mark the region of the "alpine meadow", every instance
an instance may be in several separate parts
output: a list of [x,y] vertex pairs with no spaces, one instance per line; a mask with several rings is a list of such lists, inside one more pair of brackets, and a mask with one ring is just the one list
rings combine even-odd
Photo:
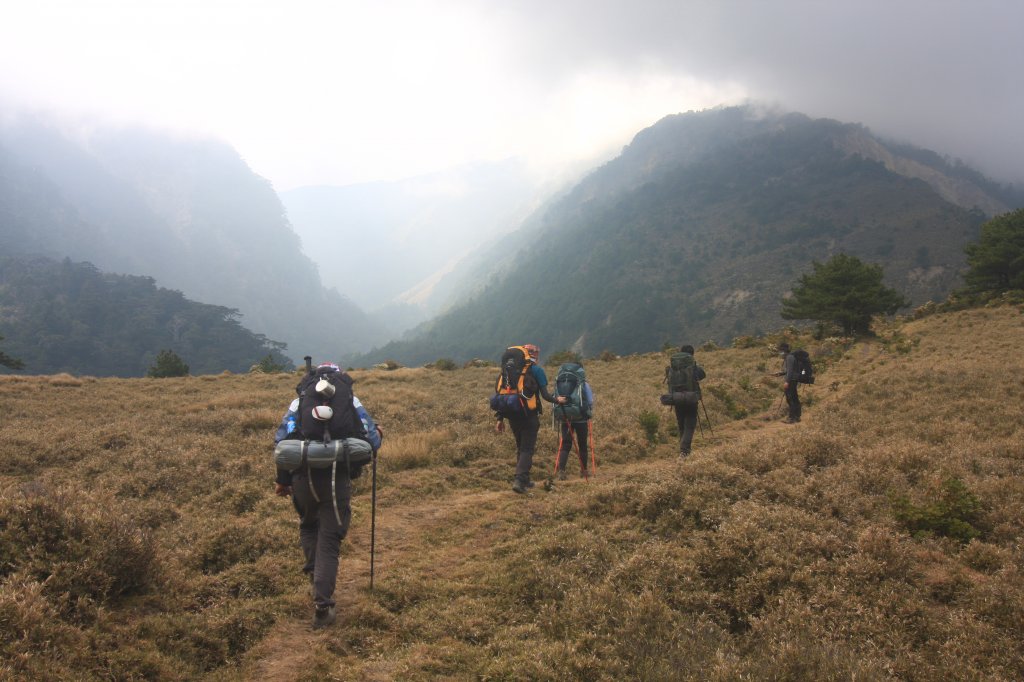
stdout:
[[[496,435],[487,402],[497,369],[479,366],[354,370],[355,391],[385,430],[377,471],[374,588],[370,590],[371,475],[368,468],[354,483],[352,528],[342,547],[336,626],[311,633],[293,505],[273,494],[272,436],[299,379],[295,373],[226,373],[165,379],[14,375],[0,376],[0,678],[29,680],[432,680],[436,679],[641,680],[815,679],[1012,680],[1024,678],[1024,427],[1020,408],[1024,394],[1024,316],[1019,302],[875,321],[875,337],[817,339],[793,328],[696,349],[706,375],[701,427],[690,459],[677,460],[673,416],[658,404],[668,351],[584,360],[595,395],[596,476],[549,483],[557,434],[542,427],[534,470],[537,487],[525,497],[508,491],[514,456],[509,434]],[[803,389],[804,421],[782,425],[776,347],[784,341],[811,352],[818,382]]]

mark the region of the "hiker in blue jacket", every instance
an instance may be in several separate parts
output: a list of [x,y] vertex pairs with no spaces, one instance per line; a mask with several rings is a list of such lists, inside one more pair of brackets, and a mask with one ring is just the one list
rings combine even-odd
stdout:
[[[574,433],[576,440],[580,465],[580,476],[587,479],[591,440],[591,416],[585,418],[571,421],[560,421],[560,436],[556,467],[559,480],[567,480],[566,468],[569,453],[572,448]],[[589,382],[583,382],[582,397],[585,405],[590,408],[589,415],[592,415],[592,411],[594,404],[594,395]],[[566,400],[563,396],[557,396],[556,401],[563,404]]]
[[[313,469],[306,466],[292,473],[278,466],[274,492],[279,496],[290,496],[300,518],[299,531],[305,562],[302,571],[308,575],[311,583],[314,602],[313,628],[318,629],[330,625],[335,620],[335,602],[333,598],[336,585],[341,541],[346,537],[351,518],[351,480],[360,476],[362,466],[349,471],[344,467],[338,468],[336,477],[332,478],[330,469]],[[353,394],[352,403],[365,431],[365,439],[375,454],[382,442],[383,433],[358,399]],[[289,406],[275,434],[275,443],[292,438],[303,438],[297,429],[300,401],[297,397]],[[328,370],[341,371],[335,364],[325,363],[318,366],[317,371]],[[293,477],[298,479],[293,486]]]

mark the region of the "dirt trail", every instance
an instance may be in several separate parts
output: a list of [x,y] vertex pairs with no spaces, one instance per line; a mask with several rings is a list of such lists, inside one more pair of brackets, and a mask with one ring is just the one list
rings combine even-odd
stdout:
[[[576,486],[603,485],[635,470],[678,467],[676,458],[662,456],[629,463],[599,466],[598,475],[587,481],[576,479],[557,483],[555,490],[563,495],[548,493],[541,489],[541,482],[525,499],[506,489],[482,491],[476,490],[385,507],[378,504],[376,523],[375,584],[386,581],[390,566],[415,567],[428,573],[452,569],[487,547],[492,524],[485,520],[521,513],[524,501],[540,516],[544,516],[552,505],[560,503],[564,495],[583,491]],[[249,662],[242,667],[244,678],[281,682],[295,679],[301,670],[308,671],[317,651],[324,647],[333,630],[344,625],[344,617],[370,598],[365,589],[370,581],[370,517],[365,513],[355,515],[349,537],[344,544],[337,590],[339,624],[322,633],[313,632],[309,625],[308,598],[305,594],[288,597],[298,619],[282,619],[248,656]],[[734,422],[718,425],[701,448],[699,435],[694,457],[708,456],[724,444],[756,438],[785,429],[801,428],[780,422],[782,411],[774,407],[769,411]],[[366,679],[393,680],[386,662],[382,661],[376,675]],[[451,531],[442,542],[430,539],[443,530]],[[535,472],[546,467],[545,457],[535,461]]]

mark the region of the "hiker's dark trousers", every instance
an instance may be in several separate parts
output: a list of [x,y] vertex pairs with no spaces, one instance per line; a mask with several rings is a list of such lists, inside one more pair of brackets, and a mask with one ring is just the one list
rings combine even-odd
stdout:
[[[351,494],[350,481],[346,472],[339,469],[335,482],[335,496],[337,500],[337,517],[335,512],[331,488],[331,469],[313,469],[308,472],[300,470],[294,474],[292,483],[294,504],[300,516],[300,541],[305,558],[304,572],[313,576],[314,600],[317,607],[333,606],[341,542],[347,534],[351,518],[350,498]],[[312,494],[307,473],[311,473],[318,502]]]
[[557,463],[558,471],[564,471],[568,461],[568,457],[573,445],[574,437],[577,444],[580,464],[582,470],[587,469],[589,458],[589,439],[590,421],[583,421],[570,423],[563,421],[560,426],[560,439]]
[[698,419],[698,405],[675,405],[674,407],[680,439],[679,449],[681,455],[689,455],[692,447],[692,442]]
[[784,392],[785,397],[788,407],[788,416],[791,421],[800,421],[802,409],[798,394],[798,383],[795,381],[790,381],[787,388]]
[[524,484],[528,483],[530,479],[530,472],[534,455],[539,427],[539,417],[535,412],[522,417],[509,417],[508,422],[515,439],[517,450],[517,462],[515,474],[515,479]]

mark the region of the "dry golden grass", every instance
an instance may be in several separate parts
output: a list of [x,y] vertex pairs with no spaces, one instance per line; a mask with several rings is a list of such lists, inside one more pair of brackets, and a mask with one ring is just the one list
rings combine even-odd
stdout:
[[[382,423],[387,437],[379,459],[375,591],[369,592],[370,477],[356,480],[353,527],[343,550],[337,627],[312,634],[293,509],[272,491],[271,436],[297,382],[296,375],[222,375],[159,380],[0,376],[0,679],[400,679],[830,679],[1011,680],[1024,678],[1024,418],[1024,316],[1014,307],[941,314],[891,326],[870,342],[801,339],[822,368],[817,385],[801,390],[807,405],[802,425],[781,426],[776,358],[765,344],[697,353],[709,376],[703,395],[711,422],[690,461],[677,463],[673,416],[657,402],[666,355],[660,353],[585,363],[597,396],[597,478],[555,484],[523,498],[509,491],[514,462],[512,437],[495,435],[487,404],[496,369],[355,371],[356,393]],[[544,421],[534,471],[538,483],[549,475],[558,437]],[[933,524],[951,519],[969,523],[973,539]],[[659,420],[653,443],[639,421],[645,411]]]

